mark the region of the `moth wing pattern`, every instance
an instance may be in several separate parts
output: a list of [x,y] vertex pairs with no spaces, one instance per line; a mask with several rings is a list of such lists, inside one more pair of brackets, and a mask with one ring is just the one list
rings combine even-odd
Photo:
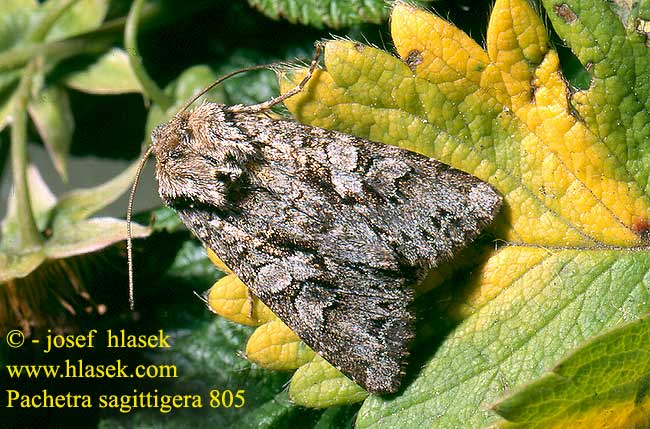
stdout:
[[[369,391],[378,393],[395,392],[401,379],[408,343],[412,336],[412,315],[408,306],[412,300],[412,291],[405,287],[409,281],[366,266],[353,267],[311,250],[293,245],[280,246],[246,233],[229,222],[215,219],[211,211],[179,211],[180,218],[201,236],[201,228],[206,224],[216,225],[229,238],[222,240],[213,240],[207,235],[203,235],[205,244],[214,250],[228,266],[238,266],[236,274],[251,290],[264,303],[308,345],[328,361]],[[241,244],[241,239],[255,243],[260,247],[253,250]]]
[[184,223],[219,256],[262,301],[310,347],[371,393],[386,393],[398,390],[413,333],[412,292],[408,285],[418,282],[430,268],[445,260],[476,237],[495,217],[502,199],[486,182],[416,153],[336,132],[238,112],[237,107],[207,103],[154,131],[154,139],[160,195],[166,203],[176,209]]

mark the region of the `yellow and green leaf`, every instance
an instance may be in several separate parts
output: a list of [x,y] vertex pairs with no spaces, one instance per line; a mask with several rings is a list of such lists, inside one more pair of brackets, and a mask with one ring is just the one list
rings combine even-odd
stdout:
[[573,429],[606,429],[647,427],[648,415],[650,411],[650,399],[648,390],[650,386],[650,353],[647,340],[650,336],[650,321],[645,317],[596,337],[564,359],[553,369],[534,382],[514,392],[493,407],[504,419],[494,424],[494,428],[511,429],[561,429],[569,427]]
[[[509,390],[539,378],[561,358],[595,336],[622,323],[638,319],[650,310],[648,287],[650,267],[650,194],[648,190],[650,119],[650,49],[638,24],[650,18],[644,8],[612,9],[608,3],[584,1],[543,2],[555,30],[583,64],[591,78],[588,89],[571,89],[562,73],[557,52],[551,46],[543,22],[526,0],[498,0],[492,10],[485,49],[456,27],[433,14],[400,1],[393,6],[390,29],[398,55],[350,41],[329,41],[325,48],[325,69],[317,72],[304,91],[286,101],[288,109],[303,123],[344,132],[417,151],[470,173],[492,184],[504,197],[506,204],[490,231],[498,238],[489,258],[474,268],[465,285],[454,285],[455,300],[444,309],[447,319],[459,321],[422,368],[410,369],[416,376],[397,397],[369,397],[363,404],[356,424],[360,427],[404,427],[404,422],[440,427],[478,427],[494,422],[498,416],[484,405],[495,402]],[[296,338],[270,328],[275,321],[265,319],[252,339],[272,345],[257,348],[255,361],[270,367],[288,368],[298,366]],[[323,395],[311,394],[332,379],[327,370],[307,370],[320,360],[315,356],[299,368],[289,389],[293,399],[302,404],[319,407],[330,405],[331,384],[323,388]],[[343,377],[336,377],[341,401],[361,400]],[[307,72],[302,70],[284,74],[280,81],[283,92],[293,87]],[[225,292],[215,293],[210,302],[217,313],[230,298]],[[589,413],[608,412],[610,404],[593,400]],[[248,311],[246,291],[242,287],[237,299],[240,313]],[[626,361],[611,355],[608,365],[626,365]],[[286,356],[293,360],[289,367],[277,362]],[[564,427],[571,427],[571,415],[567,414]],[[219,282],[233,282],[230,275]]]

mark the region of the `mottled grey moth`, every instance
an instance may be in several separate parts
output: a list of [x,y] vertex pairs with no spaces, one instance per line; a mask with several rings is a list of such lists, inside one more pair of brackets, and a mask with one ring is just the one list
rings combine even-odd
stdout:
[[291,120],[275,119],[259,115],[302,89],[318,64],[318,52],[304,81],[290,92],[264,103],[249,106],[206,103],[191,111],[185,110],[154,130],[152,137],[160,195],[165,204],[175,209],[186,226],[208,247],[212,249],[247,286],[260,299],[310,347],[371,393],[396,392],[402,379],[409,342],[413,335],[412,291],[408,286],[419,282],[429,269],[448,259],[474,239],[494,218],[503,200],[491,186],[473,176],[416,153],[339,132],[307,126]]

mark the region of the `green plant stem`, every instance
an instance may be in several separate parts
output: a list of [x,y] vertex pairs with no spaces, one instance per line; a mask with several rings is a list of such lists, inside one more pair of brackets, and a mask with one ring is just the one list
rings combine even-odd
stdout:
[[17,68],[23,66],[42,48],[42,44],[29,44],[18,48],[14,48],[0,54],[0,72],[1,72]]
[[14,196],[16,203],[16,216],[19,221],[20,240],[19,247],[25,250],[34,248],[42,244],[42,238],[37,227],[32,210],[27,178],[27,108],[35,66],[34,62],[30,62],[27,66],[21,80],[14,99],[13,116],[11,131],[11,150]]
[[104,50],[110,45],[110,41],[106,38],[102,39],[72,38],[63,41],[45,44],[35,44],[24,46],[19,49],[12,50],[0,55],[0,72],[24,66],[31,59],[38,56],[45,55],[48,60],[54,59],[59,60],[85,53],[89,53],[100,52]]
[[32,30],[27,38],[28,41],[33,42],[40,42],[45,39],[52,27],[59,18],[64,13],[72,6],[80,0],[66,0],[56,4],[49,12],[48,14],[43,17],[36,27]]
[[141,57],[137,47],[137,35],[138,25],[144,0],[135,0],[130,9],[125,28],[124,39],[124,44],[127,51],[130,64],[146,95],[162,108],[164,112],[173,104],[173,100],[164,93],[148,75],[141,61]]

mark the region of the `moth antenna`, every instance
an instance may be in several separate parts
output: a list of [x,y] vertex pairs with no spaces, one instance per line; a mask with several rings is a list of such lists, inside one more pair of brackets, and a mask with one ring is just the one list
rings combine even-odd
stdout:
[[131,310],[134,310],[134,292],[133,269],[133,261],[132,230],[131,226],[134,201],[135,196],[140,177],[147,160],[153,149],[153,144],[146,151],[140,160],[130,194],[128,203],[126,220],[127,226],[127,255],[128,273],[129,295],[129,306]]
[[219,78],[191,98],[182,108],[177,114],[177,115],[185,111],[195,102],[202,96],[208,92],[222,82],[236,75],[247,72],[262,69],[268,69],[277,66],[282,63],[276,62],[277,63],[272,63],[261,65],[252,66],[233,71]]
[[[323,44],[322,42],[315,43],[315,53],[311,63],[307,74],[300,84],[288,92],[265,102],[248,106],[244,106],[238,109],[232,110],[251,112],[257,113],[268,109],[301,91],[307,83],[313,74],[320,58]],[[281,62],[277,62],[261,65],[252,66],[233,71],[219,78],[191,98],[179,111],[177,115],[185,111],[202,96],[221,83],[229,78],[239,74],[251,71],[263,69],[269,69],[282,64]]]
[[322,52],[323,43],[318,41],[315,45],[315,52],[310,65],[308,72],[299,84],[287,92],[269,100],[261,103],[247,106],[231,106],[230,110],[234,112],[257,113],[267,110],[300,92],[306,85],[311,78],[317,66]]

